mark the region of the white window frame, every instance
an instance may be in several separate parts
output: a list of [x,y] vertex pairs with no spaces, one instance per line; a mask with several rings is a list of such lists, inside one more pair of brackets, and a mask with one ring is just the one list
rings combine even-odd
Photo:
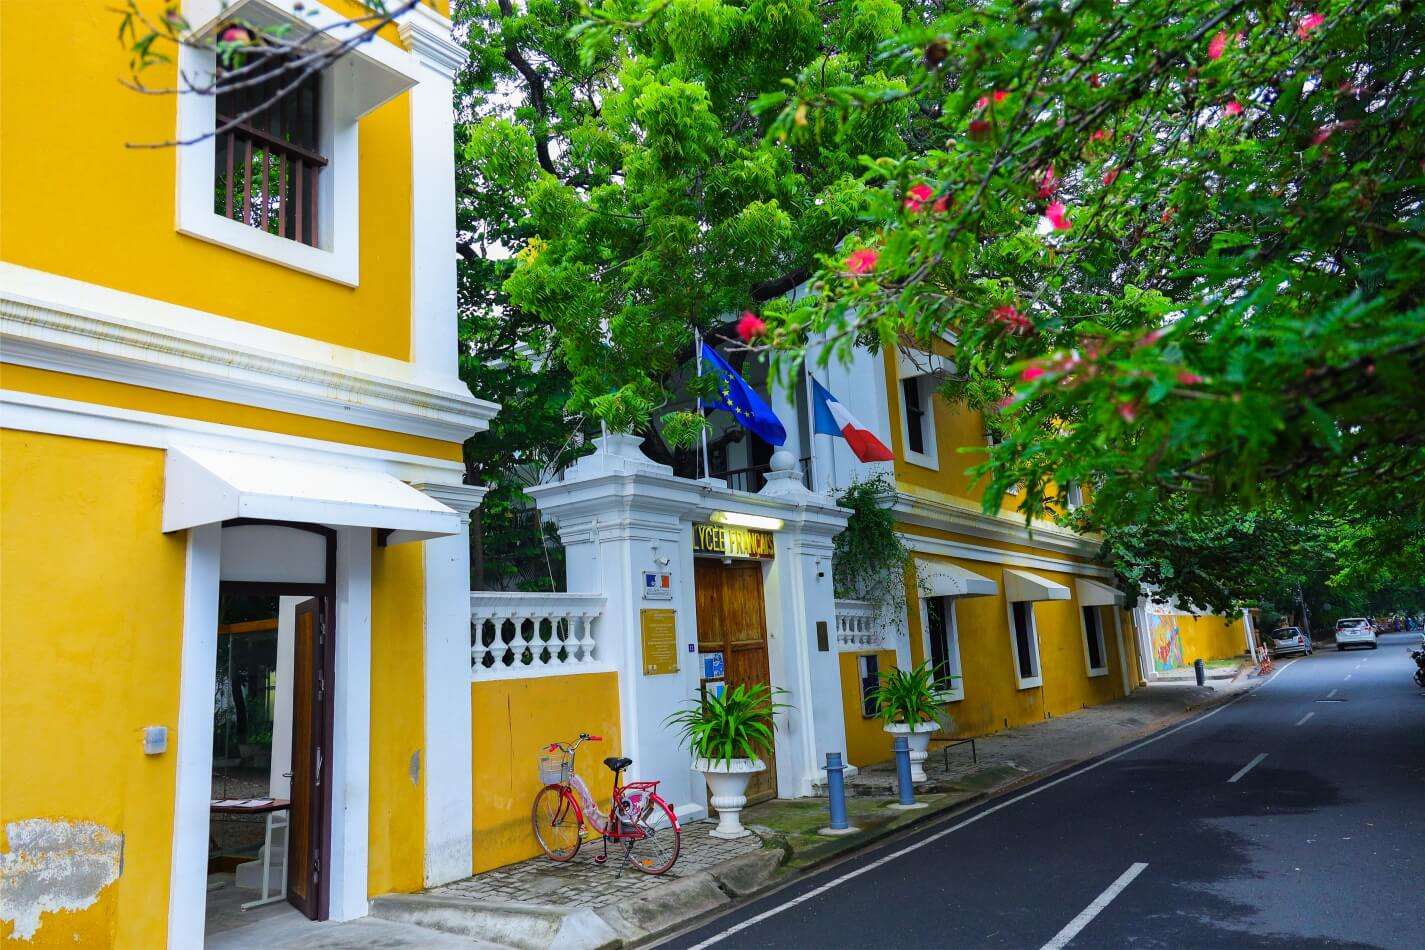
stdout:
[[[1017,688],[1021,690],[1043,686],[1043,681],[1040,648],[1033,601],[1014,601],[1006,599],[1007,622]],[[1020,674],[1020,655],[1014,620],[1014,603],[1025,603],[1028,625],[1028,638],[1032,652],[1031,659],[1032,675],[1026,678]]]
[[[320,153],[329,160],[319,177],[317,201],[318,246],[311,246],[220,215],[213,206],[216,141],[211,134],[216,125],[216,96],[189,94],[178,96],[178,135],[182,141],[208,135],[199,142],[177,148],[177,229],[180,233],[355,288],[359,283],[359,200],[358,127],[355,119],[344,115],[342,81],[350,75],[339,62],[324,72],[319,83],[320,121]],[[179,53],[180,69],[204,83],[217,70],[215,53],[184,46]]]
[[[944,703],[963,701],[965,694],[964,687],[965,683],[961,656],[957,614],[957,597],[941,595],[939,599],[946,600],[946,617],[947,655],[950,671],[955,678],[951,688],[937,694],[937,701]],[[932,657],[929,624],[929,597],[919,597],[918,601],[924,661],[930,662]]]
[[[935,471],[939,470],[934,407],[935,389],[933,376],[922,375],[897,379],[896,393],[900,411],[901,430],[905,460],[911,464]],[[908,381],[913,381],[922,400],[924,426],[924,452],[916,452],[910,448],[908,407],[906,403],[904,385]]]
[[[1092,678],[1108,675],[1109,667],[1104,629],[1104,621],[1099,606],[1080,605],[1079,614],[1084,652],[1085,667],[1088,677]],[[1090,634],[1087,618],[1089,611],[1093,611],[1096,619],[1096,638],[1102,666],[1096,668],[1092,664],[1089,638]]]
[[1083,506],[1083,499],[1082,488],[1078,482],[1069,482],[1065,484],[1064,497],[1067,510],[1072,511]]

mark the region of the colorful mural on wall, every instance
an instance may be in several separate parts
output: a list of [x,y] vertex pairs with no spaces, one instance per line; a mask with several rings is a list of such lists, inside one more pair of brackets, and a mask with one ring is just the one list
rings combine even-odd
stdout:
[[1177,616],[1154,615],[1150,613],[1147,618],[1149,623],[1152,643],[1154,668],[1159,672],[1165,672],[1184,665],[1182,638]]

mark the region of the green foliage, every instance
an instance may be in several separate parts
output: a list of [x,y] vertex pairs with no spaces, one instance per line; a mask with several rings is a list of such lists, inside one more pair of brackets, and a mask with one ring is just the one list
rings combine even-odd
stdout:
[[785,691],[775,690],[764,684],[739,684],[724,690],[721,697],[709,693],[700,700],[691,700],[681,709],[667,717],[663,723],[679,728],[679,741],[697,757],[726,764],[735,759],[759,759],[772,755],[776,714],[791,707],[776,700]]
[[894,669],[881,673],[879,685],[872,691],[871,696],[880,717],[886,724],[906,724],[943,723],[944,709],[938,697],[953,686],[953,676],[939,677],[928,660],[911,669]]
[[704,432],[708,431],[710,426],[705,416],[694,412],[679,411],[664,414],[660,419],[662,436],[665,442],[672,447],[685,448],[694,446]]
[[876,606],[878,616],[900,618],[905,605],[905,576],[910,563],[910,553],[896,532],[894,511],[891,506],[896,494],[893,482],[883,473],[871,478],[853,482],[837,500],[837,504],[852,511],[845,530],[835,537],[833,555],[833,583],[836,597],[868,601]]

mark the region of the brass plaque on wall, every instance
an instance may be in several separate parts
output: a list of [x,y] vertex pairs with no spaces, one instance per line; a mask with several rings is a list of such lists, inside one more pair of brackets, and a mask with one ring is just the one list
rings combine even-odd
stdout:
[[676,611],[671,609],[644,609],[640,611],[643,671],[647,675],[669,674],[679,672],[676,629]]

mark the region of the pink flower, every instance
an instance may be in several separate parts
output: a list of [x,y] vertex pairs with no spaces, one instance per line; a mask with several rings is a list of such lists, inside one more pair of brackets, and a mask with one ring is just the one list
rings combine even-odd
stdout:
[[911,187],[908,191],[904,204],[905,208],[914,212],[920,211],[924,203],[933,196],[933,189],[922,183]]
[[1111,138],[1112,133],[1110,131],[1103,129],[1097,129],[1090,135],[1090,141],[1105,141]]
[[949,204],[950,200],[948,195],[943,195],[932,205],[932,210],[937,213],[945,213],[949,208]]
[[1166,330],[1159,328],[1149,332],[1139,339],[1135,345],[1137,347],[1143,347],[1152,345],[1159,341],[1165,334]]
[[1217,60],[1222,57],[1230,40],[1230,36],[1226,30],[1219,30],[1210,41],[1208,47],[1208,56],[1210,60]]
[[1099,74],[1094,73],[1089,75],[1087,82],[1090,87],[1096,89],[1101,87],[1102,83]]
[[976,101],[977,108],[984,109],[992,103],[997,104],[1002,102],[1008,97],[1009,93],[1003,90],[996,90],[990,95],[983,95]]
[[971,138],[977,140],[985,138],[991,129],[991,125],[987,120],[972,120],[969,124],[969,134]]
[[1339,131],[1347,131],[1359,125],[1359,120],[1345,120],[1327,124],[1318,128],[1311,141],[1312,146],[1324,143],[1335,133]]
[[1102,182],[1105,186],[1111,186],[1116,180],[1120,173],[1120,169],[1115,165],[1103,173]]
[[1068,231],[1072,226],[1067,216],[1067,209],[1063,202],[1056,201],[1049,204],[1045,210],[1044,216],[1050,223],[1055,231]]
[[1054,167],[1051,163],[1040,175],[1037,190],[1038,196],[1042,198],[1049,198],[1057,189],[1059,184]]
[[1020,380],[1026,383],[1031,382],[1045,375],[1045,371],[1042,367],[1035,365],[1029,365],[1020,373]]
[[876,267],[879,257],[879,252],[869,248],[863,248],[851,253],[846,260],[846,266],[849,273],[853,275],[862,275],[870,272]]
[[1137,407],[1135,403],[1130,401],[1125,401],[1118,404],[1116,408],[1117,413],[1125,422],[1130,424],[1137,420]]
[[248,42],[252,39],[250,31],[243,27],[234,25],[227,28],[222,32],[219,38],[221,43],[238,44],[243,44]]
[[1235,99],[1229,101],[1224,107],[1224,111],[1227,116],[1239,116],[1243,114],[1244,110],[1243,106]]
[[767,327],[766,323],[751,311],[744,311],[736,326],[736,330],[740,338],[745,342],[749,342],[754,338],[765,334]]
[[1026,335],[1034,331],[1033,323],[1027,317],[1020,313],[1014,305],[1004,305],[991,310],[990,315],[991,319],[1006,326],[1010,332],[1019,335]]
[[1195,373],[1186,370],[1178,371],[1177,380],[1181,385],[1189,386],[1198,385],[1205,382],[1205,378]]
[[1307,39],[1310,33],[1312,32],[1324,23],[1326,18],[1321,14],[1317,12],[1312,12],[1302,17],[1299,21],[1296,31],[1296,35],[1303,40]]

